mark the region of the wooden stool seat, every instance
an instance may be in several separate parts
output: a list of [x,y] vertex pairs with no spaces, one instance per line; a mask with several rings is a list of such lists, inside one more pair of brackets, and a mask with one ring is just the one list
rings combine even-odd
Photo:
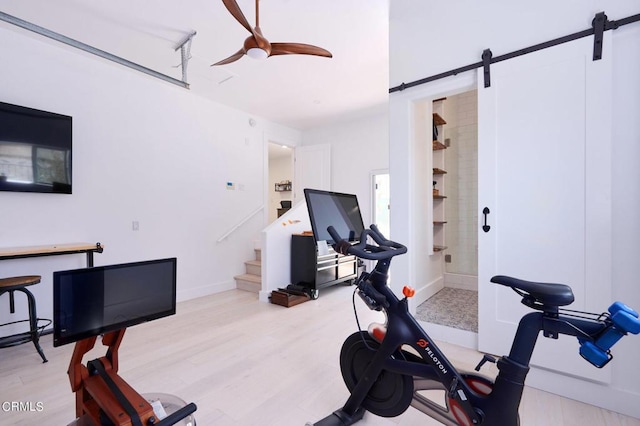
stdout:
[[29,321],[29,331],[12,335],[0,337],[0,348],[12,346],[29,342],[33,342],[36,349],[44,362],[48,362],[39,343],[39,338],[40,334],[38,326],[38,319],[36,311],[36,304],[35,297],[26,287],[36,284],[41,283],[41,276],[32,275],[30,276],[21,276],[4,278],[0,279],[0,296],[5,293],[9,292],[10,312],[11,314],[15,313],[14,291],[22,292],[27,297],[29,312],[29,319],[10,322],[5,324],[0,324],[0,327],[27,321]]
[[0,292],[10,291],[15,289],[32,285],[37,284],[41,282],[41,276],[33,275],[31,276],[24,276],[4,278],[0,278]]

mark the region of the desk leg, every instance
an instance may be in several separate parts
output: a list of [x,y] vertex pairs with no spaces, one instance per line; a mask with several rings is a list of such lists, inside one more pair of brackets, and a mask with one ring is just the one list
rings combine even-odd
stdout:
[[86,256],[87,254],[87,267],[90,268],[94,266],[93,256],[93,252],[91,251],[87,251]]

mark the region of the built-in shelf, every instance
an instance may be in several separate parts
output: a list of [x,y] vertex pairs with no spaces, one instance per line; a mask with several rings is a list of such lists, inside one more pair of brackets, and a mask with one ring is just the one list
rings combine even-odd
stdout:
[[446,125],[447,124],[445,120],[437,113],[433,113],[433,121],[436,126]]
[[432,148],[434,151],[443,150],[447,148],[444,144],[434,139]]
[[442,117],[445,111],[444,98],[433,101],[433,122],[432,149],[433,153],[432,160],[433,204],[433,253],[441,252],[447,248],[444,246],[445,240],[445,200],[447,196],[441,194],[445,191],[446,170],[445,157],[447,146],[439,140],[445,137],[443,126],[447,124]]

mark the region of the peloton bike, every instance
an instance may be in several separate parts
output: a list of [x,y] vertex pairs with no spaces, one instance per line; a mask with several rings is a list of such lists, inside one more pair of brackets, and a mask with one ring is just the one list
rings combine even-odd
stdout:
[[[522,297],[522,303],[534,310],[521,319],[509,354],[496,360],[486,354],[478,365],[476,371],[487,361],[497,362],[498,372],[495,381],[472,372],[459,372],[455,368],[408,311],[408,299],[415,291],[407,286],[403,290],[404,298],[399,299],[387,285],[388,273],[392,258],[407,252],[406,246],[385,238],[374,224],[364,230],[356,196],[324,191],[305,189],[305,196],[316,241],[326,240],[337,252],[377,261],[375,268],[369,273],[363,272],[356,282],[356,292],[370,309],[385,312],[386,324],[372,324],[367,331],[358,331],[346,338],[340,353],[341,374],[351,394],[344,406],[315,424],[319,426],[346,426],[359,421],[367,411],[382,417],[396,417],[412,406],[446,425],[518,426],[519,422],[518,410],[531,357],[540,331],[547,337],[557,339],[560,334],[577,337],[580,356],[600,369],[612,359],[610,348],[627,333],[636,334],[640,332],[638,313],[620,302],[613,303],[604,314],[593,314],[562,309],[574,301],[572,290],[568,285],[532,282],[505,276],[493,276],[491,282],[509,287]],[[444,390],[444,405],[434,402],[419,391]]]

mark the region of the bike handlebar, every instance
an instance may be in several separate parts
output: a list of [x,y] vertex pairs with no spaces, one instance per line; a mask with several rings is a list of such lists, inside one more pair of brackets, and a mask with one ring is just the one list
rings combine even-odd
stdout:
[[[407,252],[406,246],[396,242],[386,239],[379,230],[376,225],[372,224],[369,229],[365,229],[360,236],[360,242],[352,246],[346,239],[341,238],[333,226],[329,226],[327,230],[335,242],[333,246],[336,251],[344,255],[351,254],[363,259],[374,260],[379,260],[388,259],[397,255],[403,254]],[[369,235],[377,245],[368,244],[367,242]]]

